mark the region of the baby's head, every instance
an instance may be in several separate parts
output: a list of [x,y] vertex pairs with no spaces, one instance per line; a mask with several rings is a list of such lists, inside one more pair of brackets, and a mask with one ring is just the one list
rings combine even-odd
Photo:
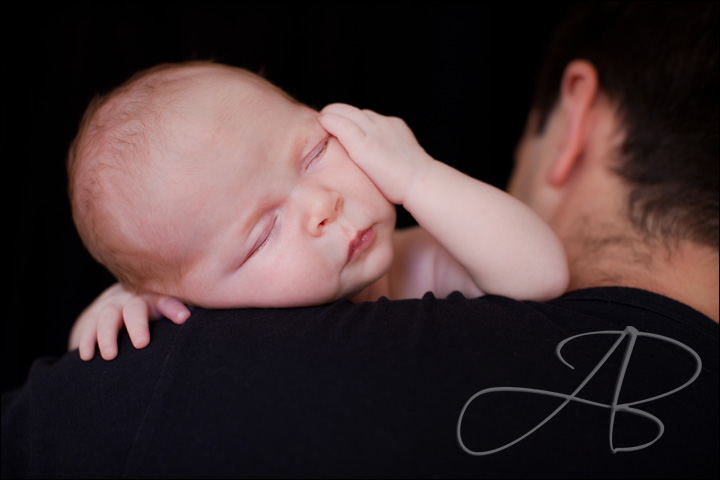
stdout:
[[317,112],[299,103],[259,76],[238,68],[203,62],[158,66],[138,74],[110,94],[93,102],[84,116],[68,157],[72,213],[80,235],[91,254],[111,271],[126,288],[172,295],[190,304],[214,308],[262,306],[284,307],[318,304],[349,297],[384,274],[391,263],[395,209],[348,156],[344,148],[319,125]]

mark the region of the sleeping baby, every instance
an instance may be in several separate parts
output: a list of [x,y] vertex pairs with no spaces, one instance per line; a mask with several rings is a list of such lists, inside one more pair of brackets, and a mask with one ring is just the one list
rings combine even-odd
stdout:
[[[119,279],[78,318],[71,334],[70,349],[79,348],[81,359],[92,359],[97,344],[103,359],[116,357],[118,331],[125,326],[136,349],[149,343],[148,320],[162,316],[181,324],[191,315],[187,305],[211,308],[310,306],[346,299],[356,302],[420,297],[428,291],[441,298],[456,290],[469,297],[490,294],[541,301],[563,294],[568,281],[565,253],[551,229],[531,209],[502,191],[470,177],[427,155],[403,120],[342,104],[331,104],[319,112],[301,104],[263,78],[240,68],[205,62],[160,65],[135,75],[119,88],[90,104],[68,156],[71,205],[79,234],[91,254]],[[395,204],[404,206],[419,226],[395,230]]]

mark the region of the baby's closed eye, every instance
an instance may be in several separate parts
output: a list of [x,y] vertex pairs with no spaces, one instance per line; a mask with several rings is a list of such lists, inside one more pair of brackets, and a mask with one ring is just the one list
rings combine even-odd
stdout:
[[322,158],[323,154],[326,152],[329,140],[329,138],[326,138],[321,142],[310,152],[306,158],[304,163],[304,167],[306,170],[314,163],[318,160]]

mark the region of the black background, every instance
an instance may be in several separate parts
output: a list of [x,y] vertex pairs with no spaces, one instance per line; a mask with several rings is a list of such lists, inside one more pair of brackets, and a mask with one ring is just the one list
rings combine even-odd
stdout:
[[[5,166],[5,205],[11,219],[3,231],[14,239],[3,251],[11,260],[2,329],[2,392],[23,383],[33,358],[64,353],[71,324],[84,307],[114,281],[110,275],[89,257],[74,231],[66,193],[65,156],[83,111],[93,95],[119,84],[137,70],[162,62],[207,58],[257,71],[298,99],[318,109],[330,102],[345,102],[405,119],[428,154],[478,178],[504,189],[512,165],[513,149],[523,128],[536,71],[549,34],[565,4],[498,2],[284,2],[60,3],[4,9],[3,44],[5,48],[0,152]],[[410,225],[413,221],[400,211],[399,226]]]

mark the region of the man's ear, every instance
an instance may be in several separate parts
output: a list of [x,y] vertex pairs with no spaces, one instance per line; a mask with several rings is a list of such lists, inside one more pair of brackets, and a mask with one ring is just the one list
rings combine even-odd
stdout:
[[564,119],[564,130],[561,134],[558,145],[558,154],[550,171],[549,180],[552,185],[559,186],[565,182],[583,151],[587,137],[587,122],[590,110],[598,92],[598,76],[595,67],[586,60],[574,60],[566,66],[561,82],[558,110]]

